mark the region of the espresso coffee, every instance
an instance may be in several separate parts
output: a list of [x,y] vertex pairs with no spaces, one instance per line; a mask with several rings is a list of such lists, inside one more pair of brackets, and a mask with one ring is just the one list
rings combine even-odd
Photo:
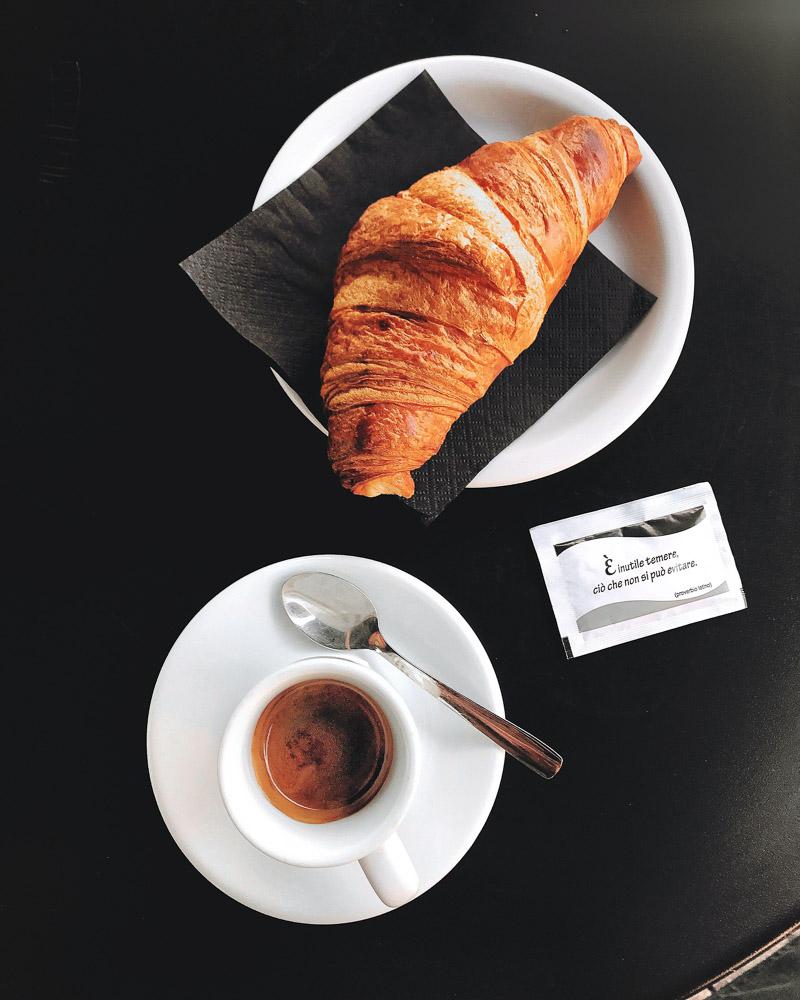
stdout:
[[272,803],[287,816],[308,823],[325,823],[345,817],[359,810],[375,796],[385,781],[392,760],[392,738],[389,724],[379,706],[362,691],[349,684],[334,679],[316,679],[296,684],[277,695],[264,709],[255,727],[252,743],[252,762],[259,785]]

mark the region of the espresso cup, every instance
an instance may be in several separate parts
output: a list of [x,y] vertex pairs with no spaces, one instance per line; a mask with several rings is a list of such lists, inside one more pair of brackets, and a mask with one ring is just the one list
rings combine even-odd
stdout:
[[[381,901],[389,907],[396,907],[416,896],[420,880],[397,832],[413,797],[419,774],[419,739],[411,713],[402,698],[381,675],[355,659],[338,656],[321,656],[298,661],[269,675],[251,689],[234,710],[223,735],[218,760],[218,774],[222,798],[229,815],[243,836],[260,851],[282,862],[301,867],[332,867],[357,861]],[[255,727],[265,707],[287,688],[314,679],[340,681],[359,689],[381,708],[391,730],[393,754],[390,770],[376,795],[355,813],[329,822],[316,824],[303,823],[284,814],[267,798],[254,773],[251,750]]]

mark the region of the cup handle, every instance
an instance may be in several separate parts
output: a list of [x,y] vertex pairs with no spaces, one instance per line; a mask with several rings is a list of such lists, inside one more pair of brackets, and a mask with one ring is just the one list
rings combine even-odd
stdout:
[[419,877],[407,852],[397,833],[393,833],[378,849],[359,861],[363,871],[375,892],[384,904],[390,907],[397,907],[411,900],[417,893],[419,886]]

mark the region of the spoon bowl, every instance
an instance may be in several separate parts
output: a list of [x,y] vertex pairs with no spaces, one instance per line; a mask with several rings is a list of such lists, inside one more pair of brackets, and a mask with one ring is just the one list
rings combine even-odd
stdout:
[[319,572],[299,574],[288,579],[282,586],[282,598],[285,611],[293,624],[315,642],[330,649],[345,650],[368,649],[370,636],[378,630],[377,611],[367,596],[354,585],[334,575]]

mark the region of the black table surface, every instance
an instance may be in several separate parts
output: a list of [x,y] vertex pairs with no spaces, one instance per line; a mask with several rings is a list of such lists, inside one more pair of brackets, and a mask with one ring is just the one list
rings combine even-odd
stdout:
[[[4,719],[7,738],[1,982],[8,997],[243,997],[289,989],[297,1000],[321,996],[482,1000],[527,995],[545,1000],[674,999],[745,955],[800,918],[798,672],[800,333],[797,263],[800,7],[792,0],[594,4],[557,0],[380,0],[102,4],[79,0],[64,6],[16,3],[6,26],[4,70],[14,101],[4,129],[12,178],[5,184],[7,477]],[[466,492],[427,530],[397,502],[357,500],[340,489],[326,469],[323,438],[289,405],[260,354],[217,317],[176,264],[247,211],[271,158],[298,123],[332,92],[376,69],[414,57],[465,52],[514,58],[556,71],[600,95],[641,130],[672,176],[689,218],[697,270],[695,305],[686,347],[665,390],[633,427],[591,460],[550,478],[518,487]],[[226,897],[198,875],[171,840],[152,799],[143,744],[149,698],[164,657],[184,623],[217,591],[253,569],[289,556],[336,551],[383,560],[422,578],[463,612],[493,659],[509,713],[562,748],[569,762],[555,782],[543,783],[509,761],[495,807],[475,846],[449,876],[421,899],[369,923],[328,928],[297,926],[258,915]],[[749,600],[749,610],[566,662],[527,531],[531,525],[703,480],[713,484]],[[75,60],[82,76],[78,124],[69,117]]]

